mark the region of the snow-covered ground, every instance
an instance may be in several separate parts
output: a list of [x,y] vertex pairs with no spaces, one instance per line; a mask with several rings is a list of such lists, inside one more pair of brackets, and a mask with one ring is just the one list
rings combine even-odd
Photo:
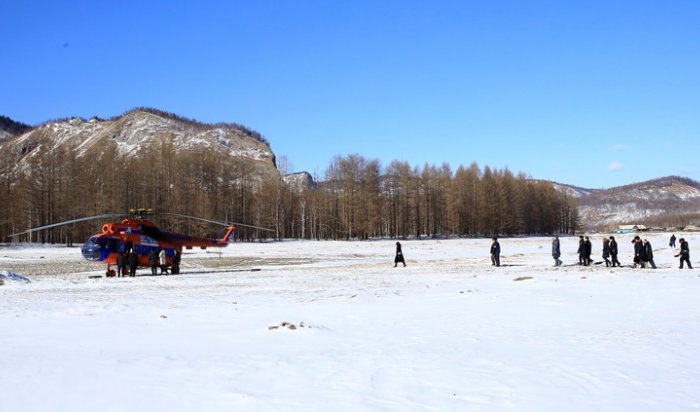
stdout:
[[[0,269],[28,276],[31,284],[6,280],[0,288],[0,409],[6,411],[366,411],[699,411],[700,403],[700,270],[679,270],[666,234],[650,236],[659,270],[573,266],[578,238],[562,238],[565,267],[553,268],[549,238],[501,239],[503,267],[493,268],[488,260],[489,239],[402,241],[408,267],[393,268],[394,241],[340,242],[292,241],[229,245],[220,256],[207,250],[188,253],[183,256],[183,275],[127,278],[88,278],[102,273],[104,268],[80,260],[79,248],[0,246]],[[631,263],[631,236],[618,236],[623,264]],[[690,241],[692,262],[699,267],[700,235],[681,235]],[[592,238],[598,261],[602,235]]]

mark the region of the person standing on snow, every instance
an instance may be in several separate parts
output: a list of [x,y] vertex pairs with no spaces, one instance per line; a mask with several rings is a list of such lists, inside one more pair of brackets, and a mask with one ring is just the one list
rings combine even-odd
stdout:
[[603,249],[602,256],[604,259],[606,266],[606,267],[610,267],[611,263],[609,259],[610,253],[610,241],[608,238],[604,238],[603,241]]
[[675,249],[676,245],[676,239],[675,234],[672,234],[670,238],[669,245],[671,248]]
[[634,251],[633,268],[636,268],[638,264],[644,269],[644,247],[639,236],[635,236],[632,242],[634,245]]
[[585,266],[589,266],[592,262],[591,256],[592,254],[592,245],[588,236],[585,237],[583,248],[584,250],[584,264]]
[[497,239],[498,238],[494,236],[492,239],[492,243],[490,251],[492,264],[494,266],[500,267],[500,245]]
[[135,277],[136,271],[139,265],[139,258],[137,254],[132,250],[127,256],[127,262],[130,270],[129,275],[131,277]]
[[684,238],[680,238],[679,240],[680,246],[680,255],[679,253],[680,259],[680,269],[683,269],[683,265],[685,261],[686,262],[689,269],[693,269],[690,260],[689,251],[689,247],[688,243]]
[[152,249],[148,257],[148,262],[151,269],[151,274],[155,276],[156,274],[157,276],[157,270],[159,262],[159,257],[158,250],[156,249]]
[[397,267],[398,262],[399,263],[403,263],[403,266],[406,267],[406,265],[404,257],[402,253],[401,243],[397,241],[396,244],[396,253],[394,263],[395,263],[394,267]]
[[618,246],[614,236],[610,236],[610,244],[609,244],[612,267],[616,267],[616,264],[619,268],[621,265],[617,257],[618,255]]
[[124,253],[119,253],[117,256],[116,260],[117,268],[117,277],[123,277],[126,273],[126,257]]
[[166,253],[165,249],[161,249],[161,250],[158,255],[161,269],[161,275],[163,274],[167,275],[168,274],[167,269],[167,260]]
[[560,266],[561,266],[562,262],[559,258],[561,256],[560,247],[560,242],[558,236],[555,236],[553,240],[552,241],[552,256],[554,259],[555,263],[555,267]]
[[584,243],[584,238],[583,236],[579,236],[579,246],[577,251],[579,258],[579,266],[584,265],[585,261],[584,258],[585,254]]
[[645,264],[649,264],[652,268],[656,269],[656,266],[653,259],[653,249],[651,243],[646,239],[643,240],[644,249],[645,253],[644,254],[644,258]]
[[180,251],[176,250],[172,260],[172,268],[171,273],[174,274],[179,274],[180,272],[180,268],[179,268],[181,260],[181,255]]

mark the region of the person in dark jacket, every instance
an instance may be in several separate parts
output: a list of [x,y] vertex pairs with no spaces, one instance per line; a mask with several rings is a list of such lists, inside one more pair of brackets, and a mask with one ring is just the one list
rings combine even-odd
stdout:
[[687,241],[686,242],[684,238],[680,238],[679,240],[680,246],[680,252],[679,257],[680,255],[680,269],[683,269],[683,265],[685,261],[686,262],[689,269],[693,269],[690,260],[689,249],[689,245]]
[[129,266],[130,272],[130,277],[135,277],[136,271],[139,265],[139,258],[137,254],[132,250],[128,255],[127,258],[127,262]]
[[579,246],[577,251],[579,258],[579,265],[584,265],[585,263],[585,258],[584,260],[585,254],[584,242],[584,238],[583,236],[579,236]]
[[555,267],[559,266],[563,263],[562,262],[559,258],[561,256],[560,245],[560,241],[558,237],[556,235],[552,241],[552,256],[554,259],[555,263]]
[[583,248],[584,246],[584,265],[589,266],[592,262],[591,256],[592,254],[592,245],[588,236],[585,237]]
[[604,238],[603,241],[603,247],[602,256],[605,262],[606,266],[606,267],[610,267],[611,263],[609,259],[610,253],[610,241],[608,238]]
[[117,277],[123,277],[126,273],[126,257],[124,253],[119,253],[117,256],[116,260],[117,268]]
[[179,274],[180,270],[179,266],[180,266],[181,259],[181,255],[180,251],[176,250],[174,255],[172,259],[172,274]]
[[676,245],[676,239],[675,234],[672,234],[670,238],[669,245],[670,247],[675,249]]
[[491,257],[492,265],[499,267],[500,265],[500,245],[497,239],[497,237],[493,237],[492,240],[493,241],[491,246],[490,253]]
[[614,236],[610,236],[610,245],[609,243],[610,250],[610,254],[612,265],[613,268],[617,265],[619,268],[621,265],[617,257],[618,255],[618,246]]
[[644,263],[651,266],[651,268],[656,269],[656,267],[655,263],[653,259],[653,249],[651,243],[646,239],[644,239],[643,242],[644,249],[644,253],[643,257],[644,259]]
[[640,246],[639,258],[641,262],[641,268],[646,268],[647,266],[646,250],[644,246],[643,242],[641,238],[637,238],[637,244],[641,245]]
[[403,263],[403,266],[406,267],[406,265],[404,257],[402,253],[402,250],[400,242],[396,242],[396,253],[394,263],[395,263],[394,267],[397,267],[398,262],[399,263]]
[[644,265],[644,247],[641,240],[639,236],[635,236],[632,242],[634,245],[634,249],[633,268],[636,268],[639,264],[643,269]]
[[151,269],[151,274],[153,275],[157,275],[157,271],[159,263],[158,253],[158,249],[153,249],[149,254],[148,259],[148,263]]

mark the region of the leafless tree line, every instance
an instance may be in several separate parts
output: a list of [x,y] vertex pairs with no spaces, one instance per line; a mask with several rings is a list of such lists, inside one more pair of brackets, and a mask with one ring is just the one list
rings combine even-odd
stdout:
[[[280,176],[262,180],[251,162],[210,150],[176,151],[167,136],[142,150],[138,157],[119,156],[115,143],[76,158],[74,148],[63,146],[55,148],[43,143],[17,167],[18,153],[0,152],[0,238],[35,227],[86,216],[127,211],[132,208],[147,207],[159,212],[198,216],[228,222],[237,222],[274,229],[273,233],[242,227],[236,232],[236,240],[251,240],[265,238],[352,239],[574,233],[579,225],[576,201],[558,192],[549,183],[529,180],[522,174],[515,176],[508,170],[481,169],[475,164],[452,171],[448,165],[415,167],[397,160],[384,167],[376,160],[369,160],[357,154],[332,159],[319,185],[301,189],[288,186]],[[59,243],[80,242],[98,230],[102,221],[77,223],[32,234],[31,241]],[[218,236],[211,224],[158,215],[154,220],[167,230],[203,236]]]
[[393,161],[384,169],[377,160],[368,160],[358,154],[334,158],[326,170],[324,180],[314,188],[298,193],[288,190],[281,209],[290,212],[282,222],[285,235],[297,238],[334,239],[405,238],[465,236],[574,233],[578,225],[577,207],[574,200],[557,191],[549,183],[527,179],[523,174],[515,176],[508,170],[493,170],[487,166],[482,170],[475,164],[452,171],[448,165],[413,167],[407,162]]
[[[158,212],[184,214],[231,222],[267,223],[265,217],[271,215],[274,209],[265,197],[270,190],[261,186],[254,172],[254,166],[244,161],[235,161],[227,154],[205,149],[177,152],[166,135],[157,143],[144,148],[137,157],[118,155],[115,142],[76,158],[74,148],[63,146],[52,148],[48,139],[41,144],[15,168],[19,155],[5,151],[0,154],[0,188],[3,200],[0,204],[0,238],[7,242],[7,236],[30,228],[92,215],[127,212],[131,208],[148,207]],[[33,234],[31,240],[43,242],[64,242],[81,241],[100,230],[102,221],[76,223]],[[167,230],[203,236],[218,236],[217,227],[210,224],[165,216],[155,216],[154,220]],[[241,227],[237,234],[240,240],[267,236]]]

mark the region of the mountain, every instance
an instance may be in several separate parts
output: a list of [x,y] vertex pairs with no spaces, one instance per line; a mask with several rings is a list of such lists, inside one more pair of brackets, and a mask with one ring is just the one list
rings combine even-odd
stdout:
[[316,188],[316,184],[312,177],[309,173],[304,171],[290,174],[284,176],[283,179],[287,186],[298,193],[308,189]]
[[601,190],[595,189],[584,189],[555,182],[555,188],[576,198],[578,203],[580,220],[584,229],[609,230],[620,224],[642,224],[648,226],[683,226],[699,223],[700,211],[700,183],[692,179],[676,176],[669,176],[643,182]]
[[[17,198],[17,204],[0,211],[0,222],[21,221],[26,216],[15,211],[32,209],[31,219],[40,225],[52,221],[54,210],[75,214],[145,205],[156,208],[205,209],[207,214],[254,221],[280,200],[278,192],[264,186],[281,181],[275,156],[266,140],[258,133],[238,124],[228,123],[206,124],[152,108],[137,108],[109,119],[90,119],[74,118],[54,120],[32,127],[0,115],[0,186]],[[590,189],[552,182],[556,189],[577,200],[581,225],[586,230],[608,230],[619,224],[643,224],[649,226],[683,226],[700,223],[700,182],[682,177],[671,176],[604,190]],[[282,178],[295,197],[318,186],[307,172],[288,174]],[[44,207],[47,201],[52,203],[52,207]],[[11,234],[10,224],[6,229]]]
[[[256,179],[261,180],[279,175],[275,165],[275,157],[268,143],[257,133],[237,124],[206,124],[154,109],[146,108],[138,108],[116,117],[106,120],[96,118],[88,119],[74,118],[50,121],[31,129],[24,129],[24,133],[5,138],[0,145],[0,151],[8,150],[14,153],[19,165],[35,156],[47,153],[46,148],[57,149],[65,148],[78,158],[113,147],[117,156],[138,157],[148,148],[165,142],[177,152],[185,152],[208,148],[215,152],[228,154],[232,161],[245,162],[250,165],[251,173]],[[16,127],[12,130],[23,130]]]
[[20,122],[15,121],[8,117],[0,115],[0,142],[6,139],[16,135],[24,133],[31,129],[31,126],[25,124]]
[[550,182],[554,187],[557,190],[564,193],[569,196],[577,199],[583,197],[587,196],[600,190],[598,189],[588,189],[566,184],[558,183],[554,182]]

